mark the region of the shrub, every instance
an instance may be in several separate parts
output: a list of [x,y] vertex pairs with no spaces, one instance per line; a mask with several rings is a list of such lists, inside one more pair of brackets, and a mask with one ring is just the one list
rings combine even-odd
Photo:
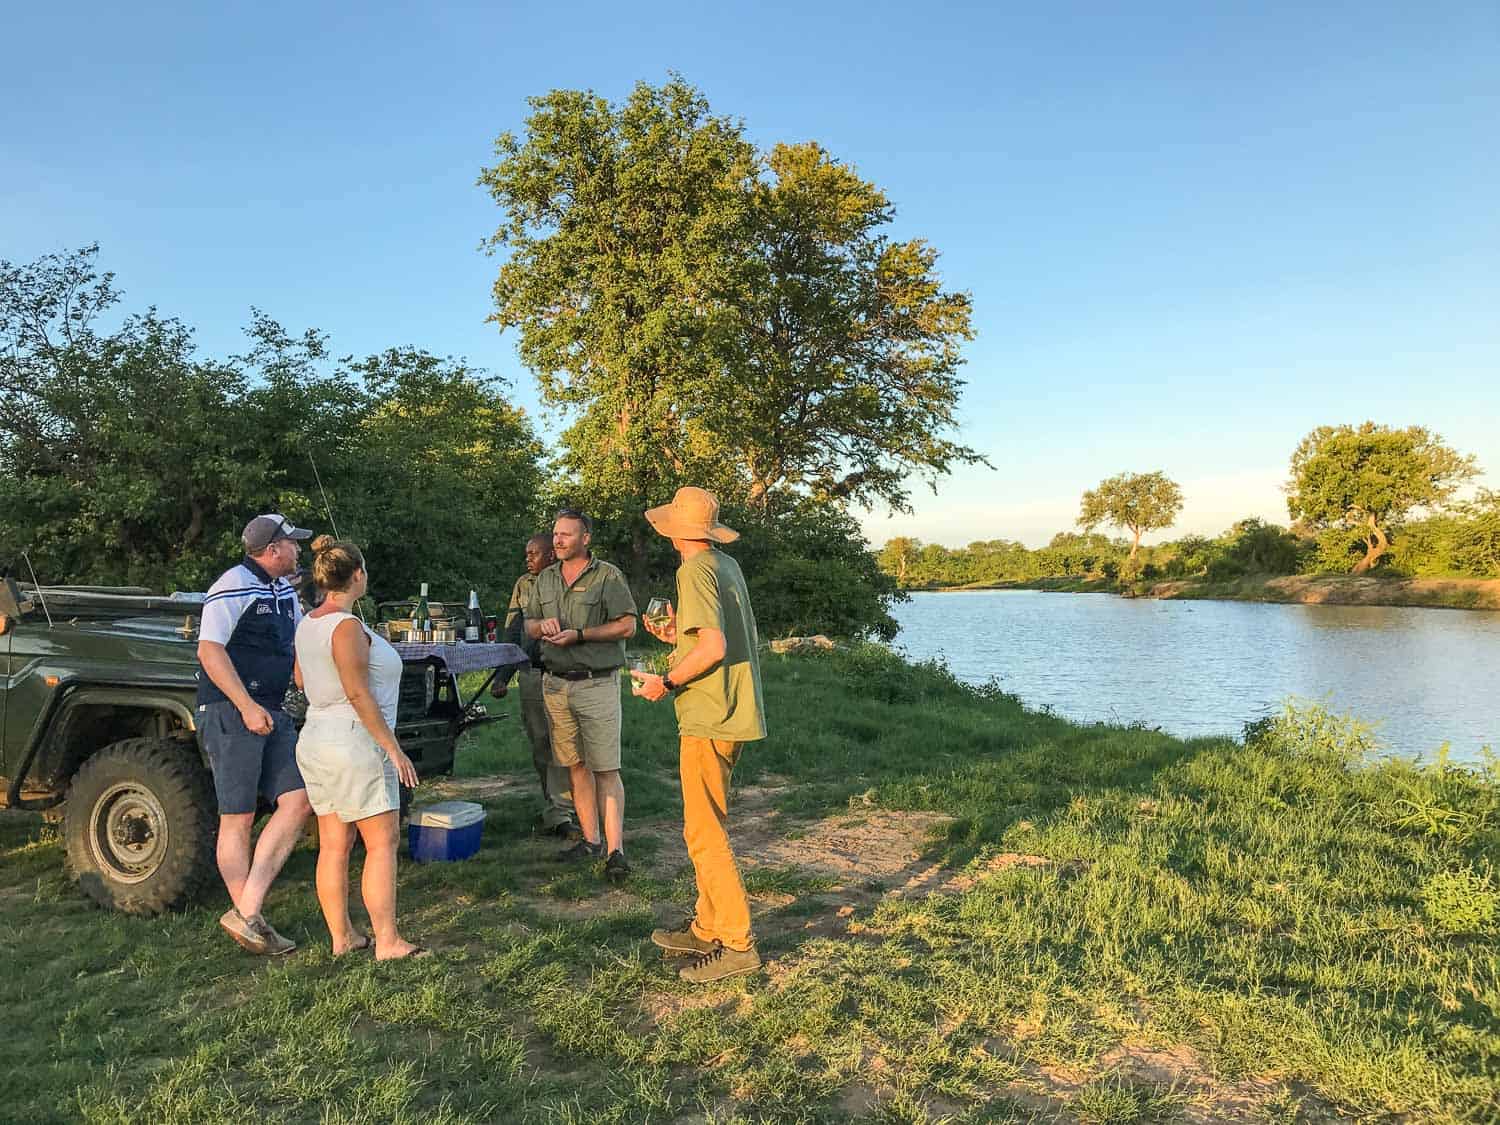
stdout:
[[1492,870],[1486,869],[1482,874],[1469,867],[1462,870],[1437,872],[1424,882],[1420,891],[1424,915],[1438,932],[1453,935],[1482,933],[1492,927],[1500,916],[1500,891],[1495,887]]

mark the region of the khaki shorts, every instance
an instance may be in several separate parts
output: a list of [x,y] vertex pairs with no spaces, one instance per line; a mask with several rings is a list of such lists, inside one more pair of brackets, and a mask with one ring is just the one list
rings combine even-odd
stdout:
[[589,679],[572,681],[548,674],[542,676],[542,692],[550,733],[553,756],[560,765],[571,766],[582,762],[594,773],[620,770],[621,699],[618,673]]
[[315,815],[335,814],[346,824],[400,809],[399,780],[394,765],[359,719],[335,714],[326,716],[310,715],[299,736],[296,751],[297,760]]

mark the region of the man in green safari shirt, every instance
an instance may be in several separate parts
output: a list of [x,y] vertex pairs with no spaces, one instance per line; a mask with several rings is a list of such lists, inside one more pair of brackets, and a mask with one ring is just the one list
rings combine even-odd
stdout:
[[526,637],[539,642],[543,664],[542,695],[554,757],[570,770],[575,811],[584,838],[562,855],[569,860],[605,858],[605,876],[615,882],[623,881],[631,870],[623,851],[624,791],[621,775],[619,670],[624,663],[624,642],[634,635],[636,606],[620,570],[590,553],[592,519],[577,509],[559,511],[552,530],[556,562],[540,571],[523,607]]
[[677,608],[669,606],[666,626],[646,622],[649,632],[675,648],[667,676],[632,671],[640,696],[652,702],[673,695],[678,722],[685,839],[699,890],[693,919],[680,930],[655,930],[651,940],[669,954],[693,958],[678,974],[691,983],[707,983],[757,970],[761,963],[751,930],[748,900],[726,829],[731,773],[745,743],[766,737],[755,621],[745,581],[738,563],[714,545],[737,540],[738,532],[718,522],[718,503],[714,495],[698,487],[679,488],[672,502],[644,513],[655,531],[671,540],[683,561],[677,572]]

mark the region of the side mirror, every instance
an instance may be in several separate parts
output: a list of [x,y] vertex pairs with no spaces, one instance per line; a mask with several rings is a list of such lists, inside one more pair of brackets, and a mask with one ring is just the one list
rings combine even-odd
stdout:
[[11,631],[13,618],[4,613],[0,613],[0,636],[4,636]]

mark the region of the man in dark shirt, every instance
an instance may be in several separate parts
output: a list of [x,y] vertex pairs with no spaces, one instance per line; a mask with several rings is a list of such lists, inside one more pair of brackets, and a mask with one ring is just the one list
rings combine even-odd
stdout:
[[[524,609],[538,574],[555,561],[551,536],[539,534],[528,540],[525,549],[525,572],[515,581],[504,624],[502,640],[521,646],[530,658],[530,666],[521,668],[517,674],[523,726],[530,745],[543,796],[540,825],[544,832],[565,837],[577,831],[571,789],[570,770],[558,762],[553,753],[542,694],[543,665],[540,641],[528,637],[524,628]],[[508,693],[508,680],[497,679],[491,693],[498,699]]]
[[[212,769],[220,815],[216,860],[233,904],[219,922],[238,944],[254,953],[276,955],[292,952],[296,944],[278,933],[260,913],[266,896],[312,812],[295,759],[296,728],[282,707],[294,667],[294,634],[302,613],[288,576],[298,569],[299,541],[312,535],[275,513],[252,518],[243,531],[245,558],[215,581],[205,598],[197,650],[200,666],[197,717],[202,743]],[[251,853],[252,829],[261,796],[276,806]]]

